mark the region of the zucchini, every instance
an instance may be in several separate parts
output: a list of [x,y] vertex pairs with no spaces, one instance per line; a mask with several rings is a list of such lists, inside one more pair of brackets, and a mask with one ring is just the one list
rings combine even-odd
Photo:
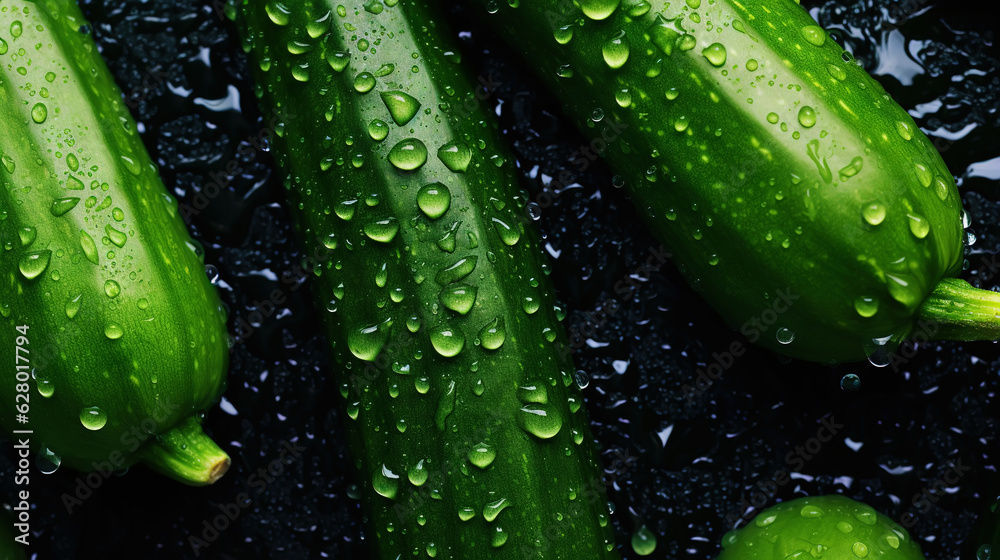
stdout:
[[228,4],[227,13],[237,23],[252,61],[262,112],[286,114],[276,126],[273,144],[293,215],[314,278],[313,291],[321,307],[347,412],[347,427],[378,558],[389,560],[419,555],[440,558],[616,558],[602,482],[581,397],[565,347],[565,337],[537,237],[517,219],[525,202],[517,190],[515,165],[499,137],[496,124],[481,100],[485,92],[462,75],[460,57],[434,9],[417,0],[346,2],[304,0],[294,3],[245,1]]
[[805,497],[783,502],[763,511],[756,516],[754,522],[737,531],[732,531],[723,536],[723,550],[716,560],[744,560],[813,557],[836,558],[880,558],[884,560],[921,560],[925,558],[918,543],[914,541],[906,530],[888,517],[865,504],[840,495],[827,495],[815,497]]
[[28,441],[49,469],[64,465],[81,470],[102,472],[105,476],[139,462],[193,486],[211,483],[225,472],[230,458],[202,431],[197,415],[217,399],[223,387],[228,358],[225,313],[172,198],[164,188],[75,2],[36,2],[13,0],[0,7],[0,205],[0,234],[5,248],[0,263],[0,315],[5,332],[0,357],[16,371],[0,387],[0,423],[6,431],[30,430],[14,434],[16,442]]
[[502,35],[542,77],[614,169],[656,236],[665,243],[688,282],[735,328],[752,341],[793,357],[824,363],[868,359],[887,366],[901,339],[995,339],[1000,337],[1000,296],[952,278],[962,269],[964,235],[961,203],[953,178],[937,152],[912,119],[797,3],[790,0],[737,1],[555,0],[518,1],[471,0],[486,10]]

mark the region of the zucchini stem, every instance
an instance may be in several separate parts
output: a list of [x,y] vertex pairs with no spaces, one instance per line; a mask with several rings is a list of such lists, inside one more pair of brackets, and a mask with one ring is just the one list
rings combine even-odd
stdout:
[[137,453],[142,462],[154,470],[191,486],[206,486],[215,482],[225,474],[231,463],[230,457],[209,437],[204,433],[196,417],[192,415],[182,420],[171,429],[146,443]]
[[976,288],[963,280],[950,278],[940,281],[918,310],[917,319],[924,322],[916,328],[923,328],[929,338],[940,340],[976,341],[1000,339],[1000,293]]

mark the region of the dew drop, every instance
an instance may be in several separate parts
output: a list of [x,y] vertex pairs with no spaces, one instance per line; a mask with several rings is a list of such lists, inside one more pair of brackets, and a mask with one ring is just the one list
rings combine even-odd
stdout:
[[886,216],[886,210],[884,206],[876,202],[865,205],[862,209],[862,214],[865,221],[871,225],[876,226],[882,223]]
[[110,322],[105,326],[104,333],[107,338],[111,340],[116,340],[121,338],[124,334],[124,330],[122,326],[114,322]]
[[395,499],[399,488],[399,476],[383,463],[374,473],[372,479],[372,488],[380,495],[391,500]]
[[631,540],[631,545],[635,553],[640,556],[647,556],[655,552],[657,544],[657,540],[656,536],[646,525],[642,525],[638,530],[633,533]]
[[108,279],[110,280],[105,281],[104,288],[105,293],[107,297],[111,298],[115,298],[120,294],[121,290],[120,285],[114,280]]
[[348,346],[353,355],[362,360],[367,361],[374,361],[385,346],[391,331],[392,321],[390,318],[381,323],[365,327],[354,329],[348,334]]
[[89,430],[94,431],[102,429],[107,424],[107,416],[98,406],[94,406],[83,408],[80,413],[80,420],[83,426]]
[[727,57],[727,52],[725,46],[720,43],[714,43],[702,51],[703,56],[715,67],[719,67],[725,64]]
[[385,243],[392,242],[399,230],[399,225],[398,220],[394,217],[389,217],[384,219],[368,222],[363,229],[365,234],[368,238],[378,242]]
[[470,462],[477,467],[481,469],[485,469],[490,466],[496,457],[496,451],[494,447],[488,443],[480,442],[472,447],[467,456]]
[[369,123],[368,130],[370,137],[377,142],[380,142],[387,137],[389,130],[388,124],[379,119],[374,119]]
[[578,0],[578,4],[585,16],[593,20],[599,21],[608,18],[619,7],[621,0]]
[[404,126],[416,115],[421,106],[420,102],[412,96],[402,91],[388,91],[380,94],[382,100],[389,111],[390,115],[395,123],[399,126]]
[[388,155],[388,160],[398,169],[405,171],[413,171],[420,168],[426,163],[427,157],[427,150],[425,144],[417,138],[409,138],[401,141],[394,146],[390,151]]
[[425,215],[432,220],[437,219],[444,215],[449,208],[451,200],[451,194],[449,189],[443,184],[439,182],[423,186],[419,191],[417,197],[417,202],[418,206]]
[[803,37],[811,44],[817,46],[821,46],[825,43],[826,37],[825,31],[821,28],[815,25],[811,25],[802,28],[801,31]]
[[52,254],[51,250],[42,250],[44,251],[31,252],[24,255],[19,262],[19,269],[22,275],[28,280],[32,280],[42,274],[48,266]]
[[795,335],[793,331],[785,327],[783,327],[776,330],[775,335],[778,342],[783,345],[787,345],[793,342],[795,338]]
[[498,316],[494,319],[482,327],[478,334],[479,339],[482,347],[488,350],[497,350],[502,346],[505,340],[506,336],[505,322],[503,317]]
[[431,343],[436,352],[444,357],[453,357],[458,355],[464,347],[465,343],[465,335],[459,330],[446,325],[440,325],[430,332],[430,337]]
[[815,110],[809,106],[803,106],[798,113],[798,121],[800,125],[806,128],[811,128],[817,123],[817,116]]
[[528,433],[540,439],[549,439],[557,435],[561,429],[562,425],[562,419],[556,408],[552,405],[536,403],[525,404],[521,409],[518,417],[518,421],[521,428]]
[[356,92],[364,94],[371,91],[375,87],[376,83],[375,77],[369,72],[360,72],[355,78],[353,84]]
[[610,68],[615,69],[621,68],[628,60],[630,53],[630,45],[623,29],[616,34],[604,44],[602,51],[603,57],[605,62]]
[[76,207],[80,200],[78,197],[68,197],[54,200],[50,208],[50,213],[56,217],[60,217],[68,213]]

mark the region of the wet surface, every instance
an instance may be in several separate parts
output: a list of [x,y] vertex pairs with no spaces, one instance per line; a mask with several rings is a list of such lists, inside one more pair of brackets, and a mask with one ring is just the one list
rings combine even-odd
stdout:
[[[780,358],[748,344],[693,293],[669,262],[654,271],[639,270],[661,245],[649,235],[606,164],[597,159],[582,172],[570,162],[585,140],[513,54],[467,10],[452,7],[449,14],[474,74],[491,77],[498,85],[492,104],[523,171],[522,185],[540,205],[539,218],[559,295],[569,311],[564,325],[580,344],[574,358],[603,459],[621,554],[633,559],[632,537],[644,525],[658,542],[650,558],[714,559],[723,535],[744,515],[795,496],[841,493],[865,502],[906,526],[932,560],[975,557],[979,517],[1000,489],[996,471],[1000,350],[995,343],[928,343],[902,346],[893,364],[880,369],[866,363],[830,367]],[[207,413],[205,427],[234,460],[228,475],[210,488],[188,489],[137,466],[124,476],[87,478],[67,469],[32,477],[33,535],[38,558],[324,558],[370,558],[342,430],[342,403],[330,368],[288,213],[260,132],[269,126],[256,107],[242,51],[230,25],[211,7],[195,1],[126,2],[108,12],[98,1],[82,2],[107,62],[123,91],[167,186],[178,197],[229,311],[234,344],[225,400]],[[930,135],[959,181],[978,241],[969,249],[967,278],[979,287],[1000,290],[1000,222],[998,145],[1000,76],[994,26],[972,6],[946,9],[933,2],[803,2]],[[550,201],[538,198],[542,185],[564,170],[573,175],[572,186]],[[260,475],[292,440],[303,449],[274,475]],[[0,460],[0,496],[10,494],[13,468],[8,453]],[[722,377],[694,393],[687,391],[709,367],[723,368]],[[929,497],[921,493],[958,471],[958,482]],[[68,512],[63,496],[91,492]],[[205,529],[228,511],[225,531]],[[244,508],[236,502],[242,492],[251,500]],[[191,536],[207,543],[196,551]]]

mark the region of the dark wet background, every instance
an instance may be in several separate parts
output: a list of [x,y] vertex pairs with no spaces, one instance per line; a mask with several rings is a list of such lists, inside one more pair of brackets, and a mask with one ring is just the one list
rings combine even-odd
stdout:
[[[570,312],[565,327],[587,340],[574,358],[588,383],[584,391],[608,477],[620,550],[625,558],[637,558],[629,542],[644,523],[658,539],[653,559],[713,559],[722,536],[750,499],[768,505],[794,497],[836,492],[864,501],[897,520],[916,513],[912,531],[931,560],[974,557],[983,523],[980,515],[998,492],[1000,347],[992,343],[905,346],[897,365],[878,369],[866,363],[831,367],[782,359],[755,347],[736,360],[719,381],[689,402],[681,388],[740,337],[725,327],[670,266],[638,281],[640,288],[621,296],[613,286],[633,274],[659,244],[649,236],[607,167],[598,161],[581,174],[569,161],[584,140],[560,113],[560,105],[467,9],[449,8],[472,71],[502,83],[491,100],[524,171],[522,185],[536,197],[542,179],[568,168],[578,183],[542,211],[538,223],[554,261],[553,280]],[[244,335],[234,348],[225,400],[207,414],[206,428],[235,461],[229,473],[212,488],[188,489],[141,468],[107,480],[71,515],[62,505],[61,494],[75,491],[78,474],[67,469],[32,477],[33,535],[38,558],[194,558],[189,536],[206,537],[204,525],[245,491],[253,501],[198,557],[216,559],[370,558],[341,429],[340,401],[306,282],[297,268],[301,260],[270,156],[247,140],[263,128],[234,30],[211,5],[191,0],[82,1],[114,77],[125,92],[165,183],[184,205],[198,209],[189,219],[230,312],[230,331]],[[970,251],[968,277],[980,287],[1000,289],[1000,162],[982,163],[1000,156],[1000,53],[994,42],[997,20],[981,11],[986,3],[875,0],[852,2],[803,2],[937,142],[950,169],[958,176],[978,239]],[[261,490],[249,476],[278,457],[284,442],[295,437],[308,449]],[[969,469],[925,511],[913,499],[947,472],[951,461]],[[809,459],[785,459],[817,435],[821,418],[829,414],[842,428]],[[217,197],[201,199],[205,185],[222,177],[231,161],[239,170]],[[9,452],[0,459],[0,495],[11,495],[13,475]],[[289,298],[269,312],[263,303],[276,288]],[[859,391],[840,389],[847,374],[860,376]],[[774,483],[777,470],[796,471],[785,484]],[[254,310],[266,316],[260,323],[250,321]]]

